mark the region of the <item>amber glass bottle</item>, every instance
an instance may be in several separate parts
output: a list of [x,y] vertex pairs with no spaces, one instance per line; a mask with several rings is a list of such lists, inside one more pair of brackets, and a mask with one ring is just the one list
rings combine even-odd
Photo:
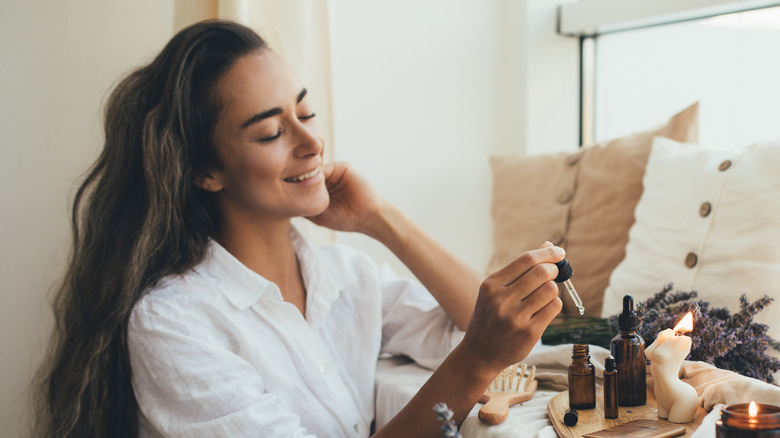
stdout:
[[605,369],[603,375],[604,387],[603,385],[604,414],[605,418],[612,419],[618,418],[618,389],[619,387],[615,361],[614,357],[608,356],[605,361]]
[[642,320],[634,310],[633,298],[629,295],[625,295],[623,301],[623,311],[619,316],[618,322],[619,328],[619,334],[613,338],[610,345],[611,355],[615,358],[619,384],[619,406],[638,406],[646,404],[646,361],[644,353],[645,344],[643,338],[636,332]]
[[589,348],[588,344],[574,344],[573,349],[572,362],[568,369],[569,397],[569,402],[570,408],[577,409],[590,409],[595,408],[596,402],[595,379],[595,372],[594,367],[590,361]]

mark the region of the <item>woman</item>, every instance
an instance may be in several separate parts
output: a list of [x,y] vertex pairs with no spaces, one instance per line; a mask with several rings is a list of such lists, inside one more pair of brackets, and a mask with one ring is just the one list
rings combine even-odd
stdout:
[[[463,420],[493,378],[505,367],[524,359],[561,306],[553,280],[564,251],[551,245],[525,254],[485,280],[430,239],[394,207],[375,194],[356,172],[343,163],[322,164],[323,145],[306,91],[287,66],[252,30],[234,23],[208,20],[179,31],[151,64],[132,73],[118,85],[107,104],[104,150],[76,195],[73,210],[74,246],[68,270],[55,302],[57,328],[48,366],[43,369],[39,430],[42,436],[367,436],[373,416],[373,373],[379,353],[406,354],[437,370],[415,398],[375,436],[437,436],[441,433],[432,406],[443,401],[454,410],[456,422]],[[311,247],[289,222],[301,216],[335,230],[363,232],[389,247],[423,283],[398,278],[363,255],[342,246]]]

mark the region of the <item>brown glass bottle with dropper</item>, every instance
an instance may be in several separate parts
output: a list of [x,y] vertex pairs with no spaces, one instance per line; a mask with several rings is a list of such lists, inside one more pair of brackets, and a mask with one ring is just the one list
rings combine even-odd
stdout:
[[615,358],[619,384],[618,405],[623,406],[640,406],[645,404],[647,395],[646,382],[646,359],[644,353],[645,344],[643,338],[636,332],[642,320],[634,309],[633,299],[629,294],[623,297],[623,310],[618,319],[619,334],[612,339],[610,346],[611,355]]

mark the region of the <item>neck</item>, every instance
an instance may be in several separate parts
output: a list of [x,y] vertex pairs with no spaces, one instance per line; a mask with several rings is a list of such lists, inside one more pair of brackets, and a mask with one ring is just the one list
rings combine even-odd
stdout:
[[296,254],[292,241],[290,220],[284,220],[260,225],[244,226],[235,223],[232,227],[228,223],[214,239],[247,267],[278,286],[285,301],[290,302],[298,307],[301,312],[305,315],[305,290]]

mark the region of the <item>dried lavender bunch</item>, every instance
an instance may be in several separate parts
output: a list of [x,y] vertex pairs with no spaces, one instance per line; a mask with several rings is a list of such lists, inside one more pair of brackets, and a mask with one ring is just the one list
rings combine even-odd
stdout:
[[[695,291],[685,292],[672,292],[673,284],[668,284],[651,298],[637,305],[637,310],[642,316],[643,323],[639,330],[640,335],[644,338],[646,345],[650,345],[661,330],[674,327],[688,311],[693,312],[694,328],[691,335],[693,346],[688,359],[713,364],[719,368],[729,370],[770,383],[775,383],[773,374],[780,369],[780,360],[767,355],[770,348],[780,351],[780,343],[767,335],[768,325],[753,322],[753,317],[774,300],[766,295],[751,303],[743,293],[740,298],[739,310],[733,314],[726,308],[712,307],[709,302],[696,299],[698,295]],[[617,315],[609,318],[613,329],[617,331]]]

